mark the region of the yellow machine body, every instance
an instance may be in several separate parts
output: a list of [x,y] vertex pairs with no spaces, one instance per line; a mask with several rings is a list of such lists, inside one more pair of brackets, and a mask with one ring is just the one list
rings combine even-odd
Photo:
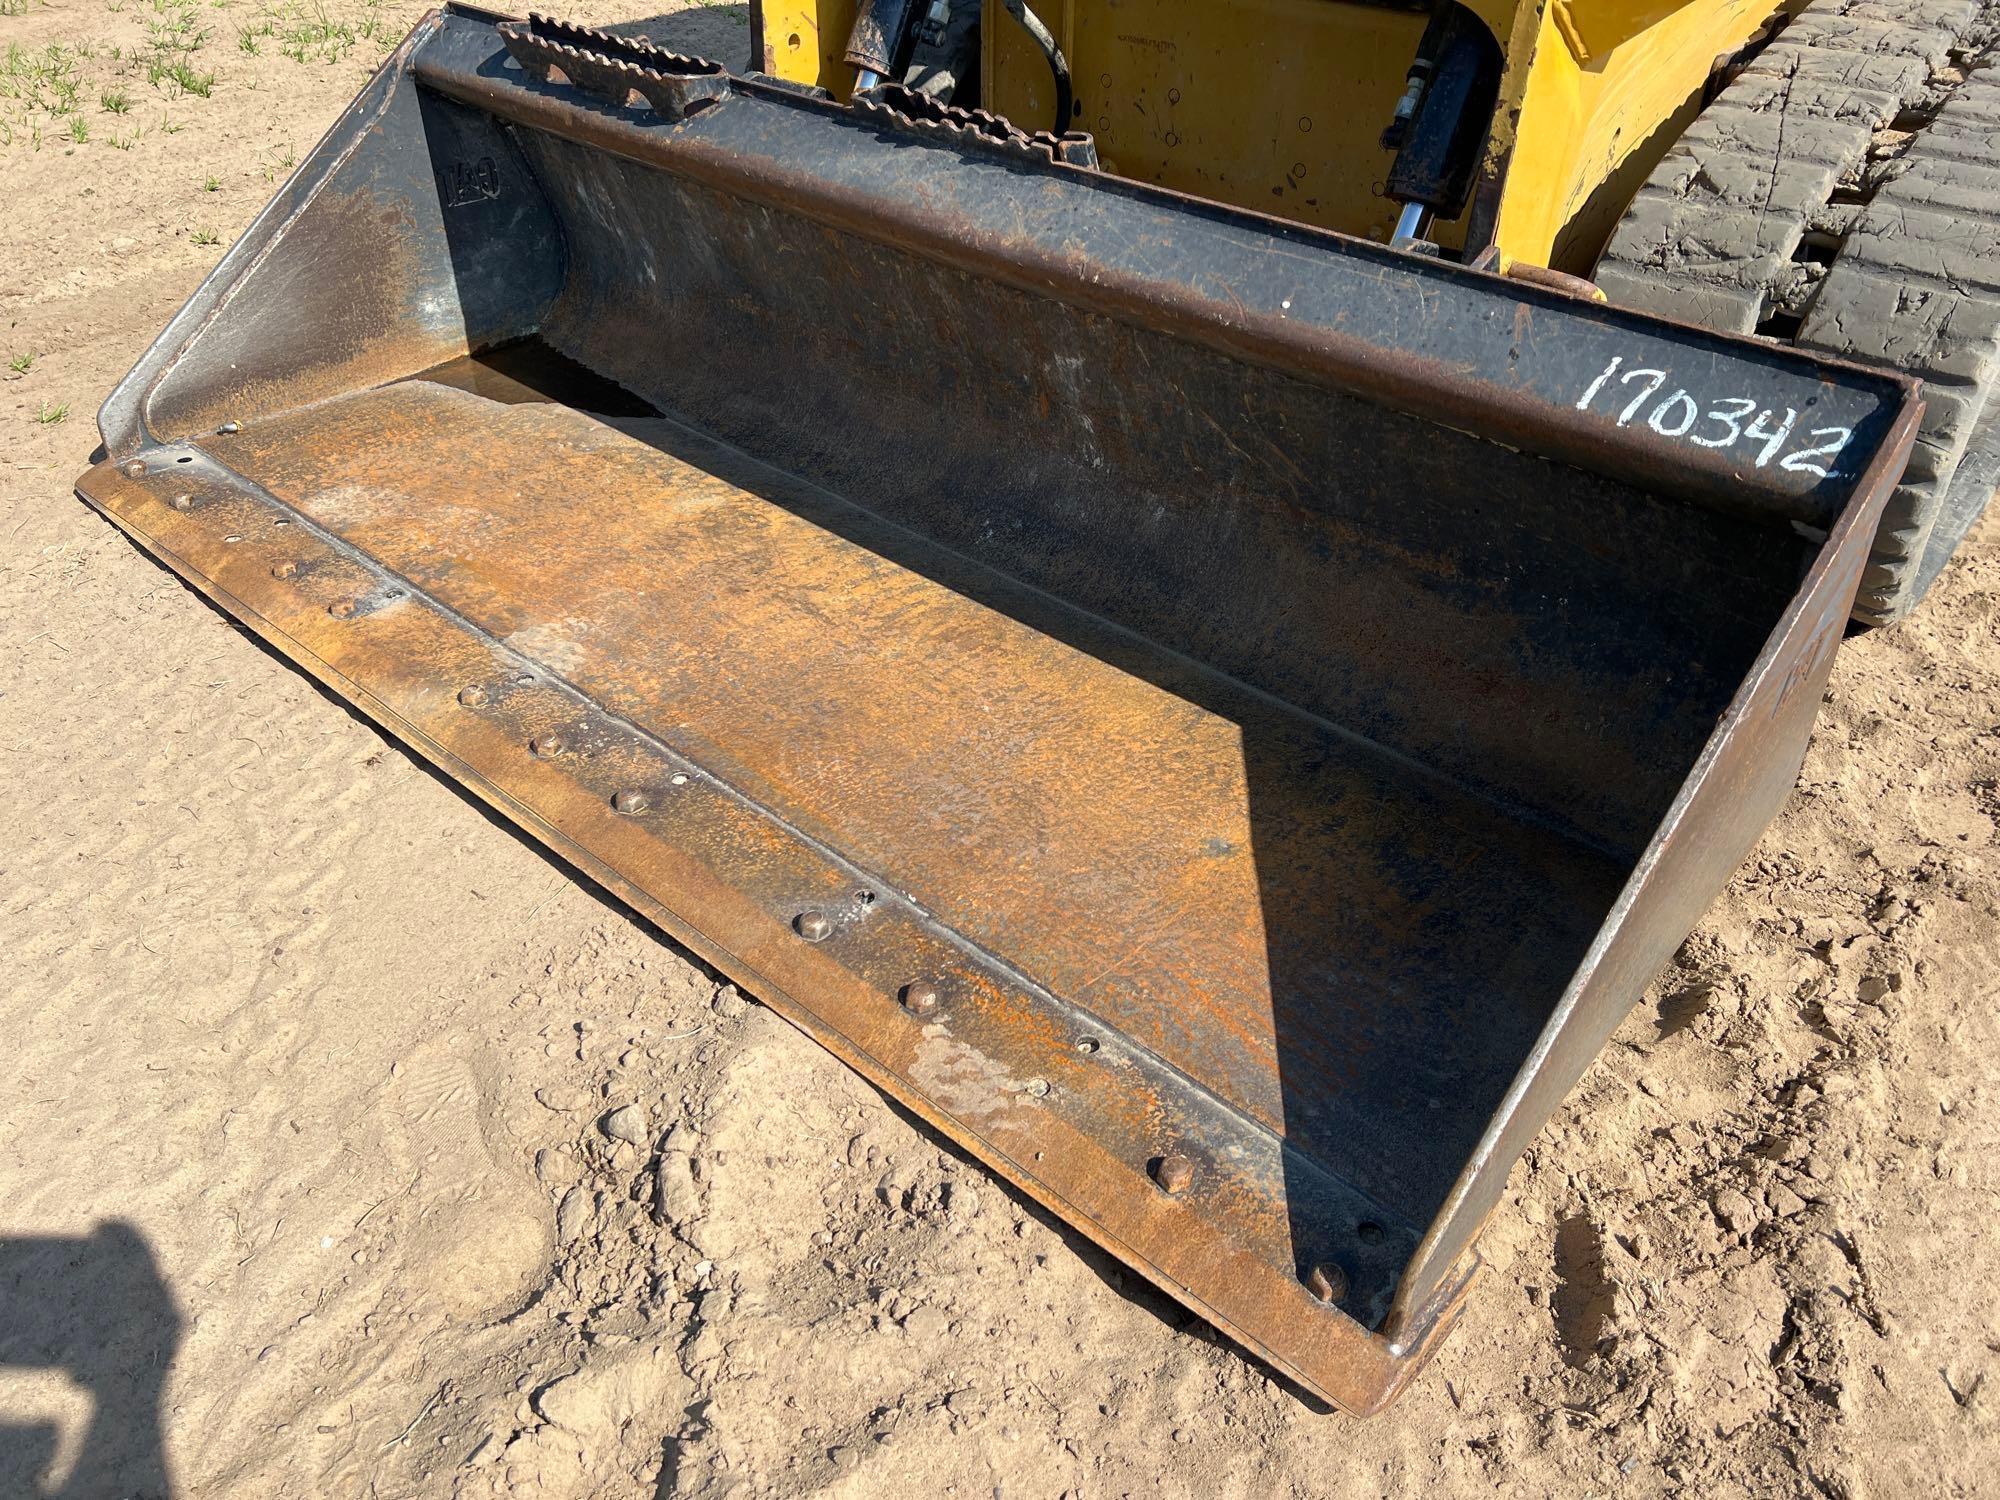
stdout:
[[[1105,170],[1188,193],[1376,240],[1389,238],[1399,206],[1383,192],[1395,156],[1381,144],[1427,19],[1424,8],[1325,0],[1044,0],[1038,8],[1070,62],[1077,104],[1071,127],[1094,135]],[[1505,59],[1499,101],[1472,201],[1454,223],[1436,225],[1432,235],[1448,248],[1477,252],[1492,244],[1510,261],[1585,270],[1633,188],[1691,118],[1721,66],[1784,14],[1762,0],[1475,0],[1466,6],[1493,32]],[[853,19],[853,0],[762,0],[763,70],[845,96],[854,82],[842,54]],[[1031,130],[1054,127],[1054,90],[1045,58],[999,0],[985,0],[980,88],[984,106]]]

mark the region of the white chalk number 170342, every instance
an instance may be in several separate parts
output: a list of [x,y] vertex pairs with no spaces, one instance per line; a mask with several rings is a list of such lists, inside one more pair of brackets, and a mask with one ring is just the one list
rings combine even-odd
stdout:
[[1750,397],[1699,398],[1680,386],[1661,397],[1670,376],[1662,369],[1638,367],[1625,370],[1623,356],[1614,357],[1575,402],[1576,410],[1588,410],[1607,389],[1619,428],[1638,422],[1658,435],[1713,449],[1732,449],[1742,444],[1756,467],[1763,468],[1776,461],[1782,471],[1836,478],[1838,457],[1851,438],[1853,429],[1843,426],[1799,428],[1799,413],[1791,408],[1771,408]]

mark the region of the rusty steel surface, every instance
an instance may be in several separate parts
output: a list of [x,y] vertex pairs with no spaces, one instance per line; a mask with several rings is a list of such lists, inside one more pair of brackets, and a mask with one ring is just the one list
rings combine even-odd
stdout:
[[[89,498],[197,587],[366,712],[998,1169],[1296,1380],[1355,1412],[1389,1400],[1443,1326],[1449,1304],[1399,1352],[1314,1295],[1295,1271],[1293,1219],[1305,1213],[1345,1246],[1358,1283],[1348,1306],[1373,1322],[1385,1314],[1412,1230],[1120,1034],[1083,1005],[1049,993],[937,922],[912,896],[760,808],[723,777],[621,712],[645,707],[632,697],[588,698],[548,667],[568,650],[529,628],[498,637],[417,582],[446,583],[491,624],[525,602],[506,593],[511,578],[577,564],[635,589],[650,552],[630,531],[597,546],[583,533],[551,557],[410,529],[407,517],[378,516],[414,550],[444,549],[471,566],[398,571],[351,549],[358,535],[341,495],[394,502],[382,479],[414,480],[375,452],[373,485],[309,491],[312,503],[297,510],[197,449],[163,451],[137,479],[107,465],[86,481]],[[640,529],[726,501],[749,527],[770,523],[707,479],[577,416],[529,410],[523,436],[625,450],[602,474],[604,511],[625,507],[639,469],[674,501],[645,513]],[[406,386],[319,412],[387,423],[390,437],[458,444],[487,434],[438,421],[436,388]],[[1007,631],[1008,623],[919,578],[890,578],[870,594],[817,596],[862,610],[899,590],[979,631]],[[802,566],[870,571],[867,555],[795,521]],[[526,452],[494,447],[491,466],[419,464],[501,492]],[[1107,683],[1128,721],[1156,711],[1185,723],[1186,707],[1137,683]],[[921,718],[835,759],[888,749],[908,758],[939,737]],[[809,625],[815,599],[766,600],[763,625]],[[711,670],[767,673],[771,663],[751,636]],[[1075,691],[1059,651],[1044,641],[1054,694]],[[978,715],[984,695],[938,706]],[[827,669],[827,651],[812,649],[799,670]],[[562,753],[537,756],[533,744],[559,736]],[[294,466],[328,451],[297,449],[282,456]],[[277,464],[269,477],[282,487],[301,475]],[[935,992],[928,1005],[907,1003],[912,985]],[[738,566],[772,557],[756,548]]]
[[[1032,1195],[1303,1386],[1354,1412],[1379,1409],[1437,1342],[1477,1268],[1476,1235],[1518,1153],[1753,841],[1792,783],[1879,504],[1908,450],[1916,406],[1907,381],[1696,331],[1120,182],[939,120],[898,122],[567,28],[511,31],[462,10],[428,18],[105,406],[106,454],[80,491],[205,595]],[[1751,446],[1687,440],[1728,391],[1789,412]],[[1850,438],[1827,475],[1793,460],[1836,423]]]

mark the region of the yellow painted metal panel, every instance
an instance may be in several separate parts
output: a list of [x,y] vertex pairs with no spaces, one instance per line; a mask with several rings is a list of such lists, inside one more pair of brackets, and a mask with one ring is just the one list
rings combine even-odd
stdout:
[[843,96],[852,85],[854,71],[842,58],[853,23],[855,0],[761,0],[763,67],[764,72],[798,83],[823,85]]
[[1496,239],[1503,252],[1515,260],[1585,271],[1644,174],[1692,119],[1714,66],[1754,37],[1772,13],[1771,0],[1547,0],[1536,36],[1505,179]]
[[[1080,4],[1051,2],[1038,9],[1069,55],[1079,109],[1071,127],[1092,132],[1108,169],[1129,177],[1323,226],[1383,239],[1394,225],[1396,206],[1379,195],[1393,158],[1380,145],[1426,20],[1419,12],[1325,0],[1080,0]],[[1029,128],[1054,128],[1054,91],[1045,59],[997,0],[986,0],[985,96],[993,109]]]

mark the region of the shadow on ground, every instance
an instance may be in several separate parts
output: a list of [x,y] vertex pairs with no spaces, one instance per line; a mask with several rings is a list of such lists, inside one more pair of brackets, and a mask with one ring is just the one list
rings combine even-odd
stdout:
[[[128,1224],[107,1221],[88,1237],[0,1237],[0,1495],[68,1500],[163,1500],[173,1493],[162,1444],[162,1388],[180,1343],[183,1320],[146,1240]],[[82,1392],[90,1409],[80,1428],[26,1399],[36,1387],[48,1392],[49,1383],[17,1378],[48,1375]]]

